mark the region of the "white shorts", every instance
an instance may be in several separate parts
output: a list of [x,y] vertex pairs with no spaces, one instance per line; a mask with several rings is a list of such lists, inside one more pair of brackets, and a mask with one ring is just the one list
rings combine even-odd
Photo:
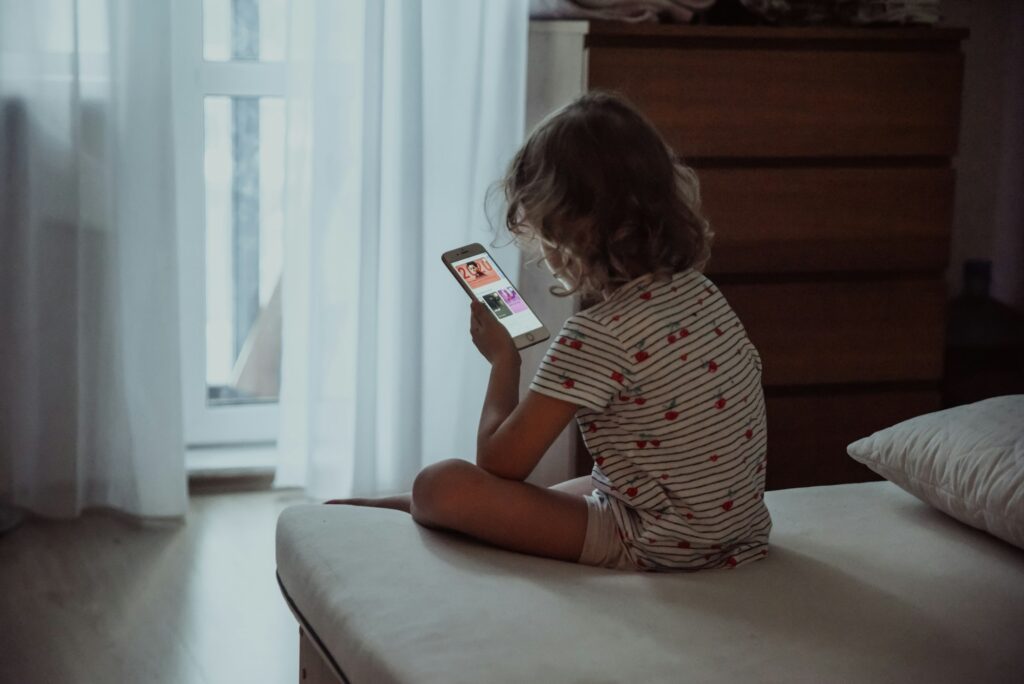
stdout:
[[639,570],[629,558],[623,543],[619,537],[614,515],[606,499],[602,499],[592,493],[584,496],[588,510],[588,519],[585,540],[581,554],[577,563],[620,570]]

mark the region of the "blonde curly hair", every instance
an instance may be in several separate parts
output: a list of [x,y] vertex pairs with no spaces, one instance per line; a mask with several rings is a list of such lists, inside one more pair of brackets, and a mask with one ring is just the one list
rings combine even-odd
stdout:
[[702,271],[709,258],[713,232],[700,211],[699,183],[696,174],[678,158],[651,123],[623,97],[609,92],[590,91],[543,120],[513,158],[501,183],[506,201],[505,226],[518,239],[537,240],[557,255],[560,265],[552,264],[555,275],[572,286],[549,288],[555,296],[581,295],[584,299],[607,296],[618,287],[648,273],[660,281],[690,267]]

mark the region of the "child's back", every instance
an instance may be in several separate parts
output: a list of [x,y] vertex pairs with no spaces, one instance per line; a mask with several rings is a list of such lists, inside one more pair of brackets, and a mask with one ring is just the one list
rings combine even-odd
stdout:
[[514,158],[504,184],[508,205],[506,225],[513,234],[538,241],[549,267],[566,288],[561,294],[578,293],[600,302],[569,318],[541,365],[530,389],[580,407],[576,414],[595,465],[592,472],[595,494],[593,519],[607,522],[611,511],[622,545],[601,541],[585,544],[584,554],[591,563],[609,547],[613,565],[621,545],[634,565],[646,569],[684,570],[736,566],[765,554],[772,521],[764,504],[766,426],[759,354],[722,294],[700,271],[709,258],[713,232],[701,212],[697,176],[675,155],[649,121],[620,97],[588,92],[541,124]]
[[632,562],[651,569],[697,569],[741,564],[765,553],[772,521],[763,502],[766,431],[760,357],[735,314],[713,283],[697,271],[686,270],[663,284],[644,276],[620,288],[609,299],[569,319],[537,374],[532,389],[582,405],[578,417],[587,447],[594,459],[593,480],[600,496],[607,496]]

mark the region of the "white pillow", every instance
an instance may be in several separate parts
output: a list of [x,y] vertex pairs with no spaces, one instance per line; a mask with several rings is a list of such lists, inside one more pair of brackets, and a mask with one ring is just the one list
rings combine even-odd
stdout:
[[982,529],[1024,550],[1024,394],[998,397],[919,416],[894,425],[850,444],[847,449],[850,456],[908,492],[966,524]]

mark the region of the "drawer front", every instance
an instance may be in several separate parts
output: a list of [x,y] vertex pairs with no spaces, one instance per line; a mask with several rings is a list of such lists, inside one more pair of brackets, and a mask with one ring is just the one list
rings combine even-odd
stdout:
[[704,210],[716,233],[709,273],[760,273],[844,271],[944,270],[948,259],[954,179],[951,168],[818,168],[698,169]]
[[768,386],[883,382],[907,380],[937,380],[941,377],[943,356],[945,283],[939,277],[904,280],[744,284],[719,282],[720,289],[745,326],[763,361],[763,383]]
[[686,49],[670,47],[639,48],[596,46],[588,49],[588,87],[616,90],[626,95],[650,117],[678,154],[686,157],[951,156],[956,151],[963,56],[957,52],[917,51]]
[[938,391],[881,391],[852,394],[839,394],[791,397],[766,397],[768,433],[766,488],[777,489],[882,479],[866,467],[849,457],[846,449],[847,445],[874,432],[915,416],[939,410],[941,403]]

